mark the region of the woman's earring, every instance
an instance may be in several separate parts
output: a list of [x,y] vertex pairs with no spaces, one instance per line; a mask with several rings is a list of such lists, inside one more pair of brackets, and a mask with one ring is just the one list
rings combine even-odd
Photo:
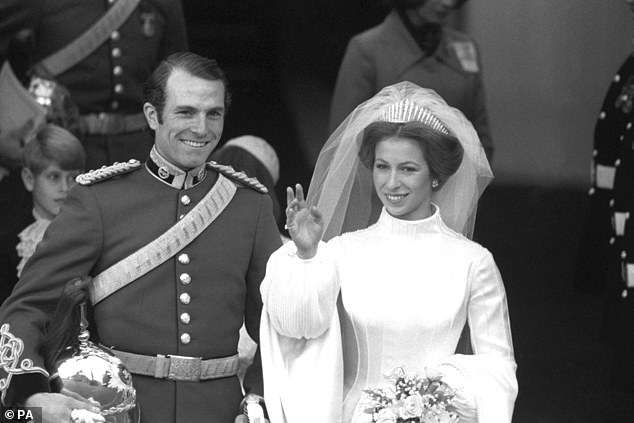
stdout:
[[431,183],[432,190],[433,189],[437,189],[439,186],[439,181],[437,179],[433,179]]

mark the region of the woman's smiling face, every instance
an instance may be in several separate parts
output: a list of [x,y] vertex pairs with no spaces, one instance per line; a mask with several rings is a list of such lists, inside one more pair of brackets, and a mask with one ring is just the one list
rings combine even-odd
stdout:
[[417,141],[408,138],[396,137],[390,137],[377,142],[375,149],[375,157],[373,167],[373,175],[374,187],[383,205],[392,216],[405,220],[418,220],[431,216],[431,175],[421,147]]

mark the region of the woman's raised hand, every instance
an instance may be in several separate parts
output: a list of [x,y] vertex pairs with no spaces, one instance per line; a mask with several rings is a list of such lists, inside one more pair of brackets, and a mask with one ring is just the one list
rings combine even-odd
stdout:
[[286,227],[297,248],[297,253],[300,258],[307,259],[315,256],[320,241],[324,230],[324,225],[322,216],[320,212],[315,206],[309,207],[305,201],[303,189],[300,184],[296,184],[294,192],[292,187],[287,187]]

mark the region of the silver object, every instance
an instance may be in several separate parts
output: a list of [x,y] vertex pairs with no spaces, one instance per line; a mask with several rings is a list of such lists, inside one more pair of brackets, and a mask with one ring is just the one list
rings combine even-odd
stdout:
[[136,400],[136,391],[133,386],[131,373],[115,355],[106,348],[97,345],[89,340],[88,324],[85,318],[85,304],[82,304],[82,330],[79,336],[79,348],[67,348],[61,355],[57,362],[57,370],[62,392],[73,396],[78,395],[88,400],[93,400],[99,402],[101,409],[100,413],[107,423],[140,423],[140,408]]
[[265,423],[265,419],[264,412],[263,408],[261,404],[262,400],[257,396],[252,394],[248,394],[243,401],[243,414],[245,415],[247,423]]

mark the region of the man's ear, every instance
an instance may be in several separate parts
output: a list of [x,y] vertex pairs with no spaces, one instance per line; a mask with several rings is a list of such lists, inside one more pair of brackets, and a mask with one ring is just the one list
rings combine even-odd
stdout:
[[27,190],[27,191],[32,192],[34,188],[35,181],[35,177],[31,170],[25,167],[23,167],[21,173],[21,177],[24,185]]
[[143,106],[143,112],[145,116],[147,122],[149,126],[152,130],[156,130],[159,125],[159,117],[157,109],[150,103],[146,102]]

